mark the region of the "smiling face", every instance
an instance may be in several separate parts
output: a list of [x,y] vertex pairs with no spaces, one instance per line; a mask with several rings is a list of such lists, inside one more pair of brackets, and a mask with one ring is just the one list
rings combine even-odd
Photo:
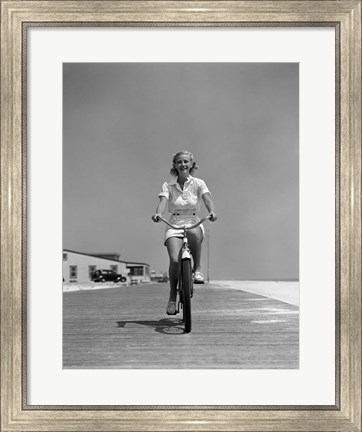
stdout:
[[188,176],[191,168],[192,166],[192,161],[190,156],[186,154],[180,154],[176,159],[174,165],[175,169],[177,170],[179,175]]

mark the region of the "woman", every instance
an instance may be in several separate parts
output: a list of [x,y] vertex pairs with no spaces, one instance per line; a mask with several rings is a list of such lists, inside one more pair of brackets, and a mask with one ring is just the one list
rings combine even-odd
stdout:
[[[193,154],[187,151],[180,151],[173,156],[171,172],[172,176],[171,181],[163,183],[162,190],[158,196],[160,200],[155,213],[152,217],[154,222],[159,222],[167,206],[171,216],[169,220],[171,224],[179,226],[190,226],[200,220],[197,215],[201,207],[201,201],[203,201],[209,213],[210,221],[216,221],[217,217],[211,195],[204,181],[192,176],[197,167]],[[166,312],[169,315],[176,315],[176,300],[178,276],[180,271],[179,264],[179,252],[182,246],[183,230],[178,230],[170,228],[166,228],[164,242],[168,252],[170,260],[169,270],[170,286],[170,294]],[[204,278],[201,268],[201,245],[204,235],[204,229],[202,225],[188,231],[187,235],[194,262],[194,283],[204,283]]]

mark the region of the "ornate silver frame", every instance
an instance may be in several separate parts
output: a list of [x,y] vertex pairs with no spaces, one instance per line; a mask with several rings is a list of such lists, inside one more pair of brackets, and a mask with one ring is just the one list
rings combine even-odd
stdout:
[[[361,246],[361,0],[355,0],[285,0],[225,1],[113,0],[13,1],[1,0],[1,280],[1,431],[10,431],[216,431],[361,431]],[[332,406],[265,406],[261,407],[235,406],[130,407],[120,406],[28,406],[26,396],[26,210],[27,196],[26,173],[26,53],[27,29],[31,26],[63,26],[85,26],[113,25],[134,26],[330,26],[336,29],[336,179],[336,236],[337,240],[336,269],[337,290],[336,295],[336,403]]]

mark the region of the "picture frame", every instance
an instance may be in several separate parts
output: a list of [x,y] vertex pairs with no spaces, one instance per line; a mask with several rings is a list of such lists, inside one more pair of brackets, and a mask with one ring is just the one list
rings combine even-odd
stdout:
[[[293,1],[179,1],[68,1],[50,2],[39,0],[30,2],[18,1],[1,1],[1,105],[2,109],[1,132],[1,430],[6,431],[75,431],[195,431],[361,431],[361,245],[361,1]],[[69,406],[36,406],[27,404],[27,199],[27,158],[26,63],[27,29],[33,26],[111,26],[253,26],[257,27],[290,26],[306,27],[327,26],[335,28],[336,34],[336,267],[336,377],[335,404],[331,406]]]

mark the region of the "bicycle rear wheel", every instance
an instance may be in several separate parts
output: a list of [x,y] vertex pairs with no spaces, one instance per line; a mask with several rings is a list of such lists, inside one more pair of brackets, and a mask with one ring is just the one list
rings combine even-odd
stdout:
[[184,259],[181,264],[182,268],[182,278],[183,306],[183,319],[185,326],[185,332],[187,333],[191,332],[191,302],[192,282],[191,259]]

